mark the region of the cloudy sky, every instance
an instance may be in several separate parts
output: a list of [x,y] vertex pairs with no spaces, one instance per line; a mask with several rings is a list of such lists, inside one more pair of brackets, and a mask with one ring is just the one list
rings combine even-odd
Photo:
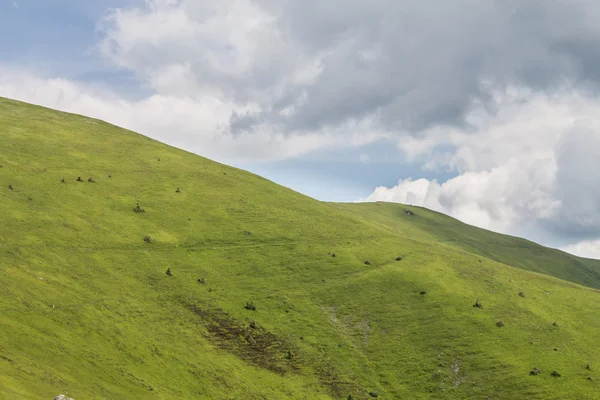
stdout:
[[0,0],[0,95],[104,119],[190,151],[249,170],[323,201],[394,201],[426,206],[482,227],[527,238],[580,255],[600,258],[600,126],[594,117],[600,114],[600,3],[594,0],[551,1],[543,0],[419,0],[119,0]]

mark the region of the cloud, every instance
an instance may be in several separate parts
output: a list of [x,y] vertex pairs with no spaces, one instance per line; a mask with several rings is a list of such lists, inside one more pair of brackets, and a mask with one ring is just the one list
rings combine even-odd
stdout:
[[562,247],[561,250],[569,253],[578,255],[582,257],[597,259],[600,259],[600,240],[590,240],[588,241],[583,241],[575,244]]
[[442,183],[421,179],[402,179],[393,187],[378,187],[364,201],[392,201],[420,205],[449,214],[471,224],[505,233],[514,234],[588,254],[590,249],[600,242],[600,190],[596,184],[600,179],[600,171],[595,167],[600,156],[600,125],[592,116],[600,114],[600,101],[594,96],[585,96],[566,88],[552,96],[509,90],[505,94],[496,93],[497,110],[484,118],[481,109],[469,115],[475,128],[467,133],[459,129],[432,129],[423,131],[417,144],[415,139],[400,140],[398,146],[416,160],[420,159],[432,168],[447,168],[459,172],[458,176]]
[[244,112],[232,111],[229,127],[233,133],[266,129],[284,133],[316,133],[359,122],[370,124],[372,130],[392,134],[410,132],[416,135],[424,129],[449,126],[470,129],[473,125],[467,118],[473,108],[481,106],[494,113],[494,91],[520,86],[538,92],[550,92],[569,82],[577,87],[596,90],[600,77],[596,67],[600,56],[600,45],[596,38],[600,30],[600,4],[587,0],[566,3],[535,0],[525,5],[514,0],[500,2],[460,0],[452,2],[380,0],[369,2],[354,0],[305,0],[225,0],[218,2],[147,0],[143,6],[112,11],[99,27],[104,38],[99,45],[101,53],[116,66],[131,72],[160,94],[194,96],[200,93],[209,93],[244,107]]
[[249,161],[267,162],[298,157],[314,151],[330,147],[340,148],[360,146],[382,138],[378,135],[358,127],[350,136],[334,131],[303,135],[285,135],[270,131],[257,130],[253,132],[234,136],[224,128],[232,111],[239,110],[236,105],[213,96],[199,95],[193,98],[164,94],[156,94],[134,101],[123,98],[107,87],[57,78],[44,78],[33,72],[19,71],[7,68],[0,68],[0,96],[12,98],[61,110],[98,118],[152,137],[172,145],[218,160],[231,163]]

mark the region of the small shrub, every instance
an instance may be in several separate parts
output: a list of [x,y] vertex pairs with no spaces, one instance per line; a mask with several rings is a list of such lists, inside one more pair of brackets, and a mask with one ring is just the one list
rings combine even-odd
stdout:
[[244,308],[248,310],[256,311],[257,308],[256,308],[255,304],[251,301],[247,302]]
[[562,376],[561,375],[560,373],[556,371],[552,371],[552,373],[550,375],[557,378]]
[[541,373],[541,369],[540,371],[537,367],[534,367],[530,372],[529,374],[533,376],[539,375]]
[[78,182],[83,182],[82,178],[79,176],[78,176],[76,180]]
[[88,177],[88,182],[91,183],[95,183],[95,181],[90,177],[89,179]]
[[369,392],[369,395],[374,398],[377,398],[378,397],[378,393],[373,391]]
[[136,207],[133,208],[133,211],[137,213],[143,213],[146,211],[139,205],[141,204],[137,203]]
[[519,292],[518,296],[519,294],[519,296],[524,298],[525,296],[524,292],[520,291],[522,292]]
[[349,395],[348,395],[346,400],[353,400],[353,396],[351,394]]
[[504,321],[501,321],[501,320],[497,322],[496,325],[498,327],[503,327],[506,325],[502,322]]
[[173,275],[171,270],[169,267],[166,271],[166,275],[171,276]]
[[154,243],[153,242],[153,241],[151,237],[151,236],[148,235],[144,237],[144,242],[148,244]]
[[254,320],[251,320],[250,325],[249,323],[250,328],[255,329],[259,328],[258,327],[258,323]]
[[473,303],[473,307],[478,308],[483,308],[482,304],[481,304],[477,299],[474,305]]
[[198,283],[205,284],[208,282],[206,281],[205,277],[203,277],[198,279]]

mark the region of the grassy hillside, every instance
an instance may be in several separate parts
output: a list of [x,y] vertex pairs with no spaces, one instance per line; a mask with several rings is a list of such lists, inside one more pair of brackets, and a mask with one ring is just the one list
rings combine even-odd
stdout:
[[[341,205],[321,203],[243,171],[227,167],[96,120],[0,99],[0,291],[0,399],[46,399],[65,392],[76,399],[348,399],[366,399],[377,393],[379,399],[518,399],[595,399],[600,389],[600,346],[595,339],[600,335],[600,292],[535,271],[594,286],[593,277],[558,261],[550,267],[540,261],[555,259],[555,251],[536,246],[507,248],[494,245],[510,239],[487,232],[485,238],[458,222],[418,208],[408,217],[398,205]],[[533,367],[542,373],[530,376]],[[477,299],[483,308],[472,307]],[[145,212],[135,212],[138,203]]]
[[[337,208],[349,211],[366,222],[377,223],[405,236],[422,241],[432,241],[470,252],[510,266],[554,276],[569,281],[600,289],[600,261],[577,257],[555,249],[548,248],[524,239],[503,235],[462,223],[446,215],[419,207],[377,202],[379,203],[335,204]],[[412,215],[405,213],[406,209],[414,213]]]

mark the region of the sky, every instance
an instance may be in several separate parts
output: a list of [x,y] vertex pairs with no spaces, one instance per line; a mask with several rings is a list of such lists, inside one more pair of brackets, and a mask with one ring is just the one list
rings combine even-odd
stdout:
[[390,201],[425,206],[483,228],[522,237],[586,257],[600,258],[600,123],[600,3],[594,0],[550,1],[485,0],[419,1],[397,0],[119,0],[0,0],[0,96],[99,118],[209,158],[254,172],[283,185],[323,201]]

